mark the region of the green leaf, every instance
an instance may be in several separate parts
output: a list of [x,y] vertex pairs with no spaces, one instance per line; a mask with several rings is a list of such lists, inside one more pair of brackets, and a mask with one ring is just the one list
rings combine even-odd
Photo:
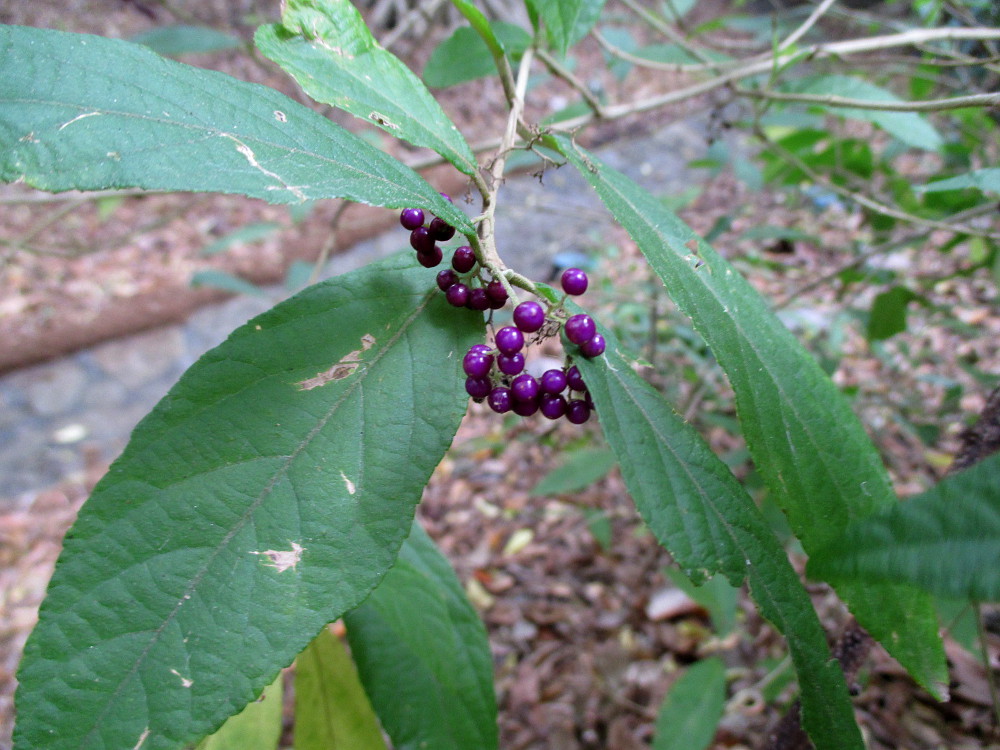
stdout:
[[605,476],[617,463],[613,451],[598,448],[573,451],[560,465],[542,478],[531,490],[531,494],[536,496],[569,493],[581,490]]
[[570,47],[588,34],[599,18],[604,5],[604,0],[528,0],[529,4],[537,11],[545,26],[549,42],[559,54],[564,55]]
[[255,697],[327,624],[361,602],[391,566],[408,531],[424,485],[447,448],[466,409],[460,354],[482,336],[482,314],[452,309],[434,287],[433,276],[407,253],[311,287],[246,324],[197,362],[136,429],[127,448],[97,486],[68,535],[36,627],[27,644],[19,676],[16,747],[53,750],[110,747],[174,748],[203,737]]
[[162,58],[143,46],[101,37],[14,26],[0,26],[0,169],[0,181],[21,181],[48,192],[134,187],[147,189],[239,193],[277,203],[294,203],[313,198],[340,198],[396,208],[415,206],[429,209],[466,234],[474,230],[466,217],[413,171],[316,113],[269,88]]
[[285,0],[281,24],[261,26],[254,37],[260,51],[293,76],[306,93],[318,101],[341,108],[403,140],[433,149],[466,174],[473,174],[477,168],[476,159],[465,140],[418,77],[397,57],[380,46],[365,24],[358,10],[347,0]]
[[[434,49],[423,71],[423,78],[428,86],[442,88],[496,74],[496,68],[492,54],[480,34],[474,28],[462,26],[458,28],[446,39]],[[489,26],[508,54],[517,59],[531,42],[530,34],[517,25],[501,22],[492,22]]]
[[258,699],[250,703],[239,713],[229,718],[218,731],[202,740],[197,746],[197,750],[273,750],[278,747],[283,727],[283,674],[279,672],[277,677],[272,684],[266,687]]
[[129,42],[145,45],[160,55],[175,56],[192,53],[206,53],[238,48],[242,43],[240,39],[232,35],[208,27],[187,25],[174,25],[155,28],[130,37]]
[[[897,502],[881,460],[843,395],[743,277],[674,214],[626,176],[601,164],[597,159],[561,137],[559,147],[589,181],[614,216],[632,236],[678,306],[709,345],[733,386],[742,428],[756,466],[808,553],[827,543],[853,519],[861,518]],[[837,589],[863,626],[928,689],[945,695],[946,665],[932,602],[925,594],[903,587],[844,585]]]
[[658,714],[652,750],[705,750],[711,744],[724,708],[726,693],[725,666],[719,657],[712,657],[698,662],[689,667],[673,685],[664,700]]
[[[886,131],[905,144],[917,148],[933,151],[939,150],[944,144],[942,137],[927,118],[917,113],[840,107],[819,105],[832,114],[842,117],[869,121]],[[836,75],[824,75],[802,79],[782,87],[782,91],[823,96],[827,95],[855,99],[890,102],[904,101],[890,91],[862,79]]]
[[843,750],[863,747],[840,668],[830,657],[825,635],[805,590],[769,525],[734,476],[689,424],[673,411],[658,392],[635,373],[609,332],[604,331],[609,346],[603,358],[576,361],[594,401],[606,437],[618,458],[625,483],[645,523],[688,575],[698,582],[720,572],[736,587],[745,579],[761,612],[785,637],[798,672],[805,727],[819,750]]
[[736,626],[736,609],[738,605],[740,592],[738,588],[731,585],[724,577],[716,576],[698,586],[694,585],[691,581],[674,568],[667,568],[664,572],[676,586],[686,593],[690,598],[707,610],[714,627],[720,637],[726,637]]
[[826,548],[818,551],[809,561],[808,573],[834,580],[852,580],[864,583],[885,581],[910,583],[942,596],[981,601],[1000,601],[1000,454],[996,454],[961,472],[946,478],[931,490],[897,505],[884,513],[852,524]]
[[204,269],[193,274],[190,284],[193,288],[208,287],[236,294],[243,294],[253,296],[264,296],[265,292],[262,288],[252,283],[221,269]]
[[872,304],[869,317],[866,334],[869,341],[878,341],[887,339],[906,330],[907,310],[908,304],[918,296],[906,287],[895,286],[877,295]]
[[973,188],[983,192],[1000,193],[1000,167],[994,167],[975,170],[965,174],[942,180],[935,181],[922,186],[916,186],[915,190],[928,193]]
[[295,678],[295,703],[294,750],[387,750],[378,721],[359,678],[356,667],[341,640],[327,628],[323,628],[315,639],[296,659]]
[[282,225],[276,222],[255,222],[244,226],[219,238],[202,248],[201,255],[208,257],[224,252],[234,245],[248,244],[262,240],[281,229]]
[[452,568],[419,524],[415,522],[392,570],[362,605],[345,616],[351,648],[363,682],[380,717],[397,750],[432,748],[436,750],[492,750],[498,747],[497,710],[493,684],[493,665],[486,630],[466,596]]

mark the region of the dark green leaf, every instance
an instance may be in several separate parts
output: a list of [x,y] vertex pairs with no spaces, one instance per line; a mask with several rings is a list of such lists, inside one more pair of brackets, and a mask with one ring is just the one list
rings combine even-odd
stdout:
[[945,479],[931,490],[897,505],[885,513],[853,523],[828,546],[811,557],[808,568],[810,574],[834,580],[851,580],[864,583],[885,581],[910,583],[940,595],[982,601],[1000,601],[1000,455],[994,455],[970,468]]
[[[456,29],[453,34],[434,49],[423,71],[423,79],[428,86],[442,88],[483,77],[493,75],[497,72],[492,54],[480,35],[473,28],[464,26]],[[502,22],[492,22],[490,27],[508,54],[516,60],[531,42],[530,35],[519,26]]]
[[[793,529],[808,553],[833,539],[849,522],[897,502],[879,456],[842,394],[742,276],[676,216],[626,176],[606,166],[565,139],[560,139],[562,151],[591,183],[614,216],[632,236],[678,306],[689,318],[713,351],[732,384],[743,431],[757,467],[774,498],[786,512]],[[925,594],[905,587],[843,585],[837,589],[863,625],[927,688],[945,695],[946,667],[932,602]]]
[[323,628],[317,637],[296,659],[295,676],[295,703],[294,750],[387,750],[379,723],[359,678],[356,667],[341,640],[327,628]]
[[599,18],[604,5],[604,0],[528,0],[529,4],[538,12],[545,26],[549,42],[559,54],[564,55],[568,48],[584,37],[591,29]]
[[357,9],[347,0],[287,0],[283,4],[282,23],[260,27],[254,37],[258,48],[296,79],[305,92],[318,101],[343,109],[401,139],[430,148],[443,156],[462,172],[472,174],[477,168],[476,159],[465,140],[417,76],[397,57],[380,46],[371,34]]
[[867,338],[871,341],[885,340],[906,330],[907,306],[916,296],[911,290],[900,286],[895,286],[877,295],[873,302],[870,312],[867,328]]
[[533,496],[575,492],[585,488],[607,474],[616,464],[614,453],[606,449],[586,449],[574,451],[568,455],[561,465],[544,476],[530,491]]
[[273,683],[265,688],[259,699],[249,704],[239,713],[229,718],[218,731],[202,740],[197,746],[197,750],[273,750],[278,747],[283,727],[283,674],[279,673]]
[[720,572],[736,587],[747,578],[752,596],[763,614],[785,637],[798,672],[807,730],[819,750],[843,750],[863,747],[840,668],[830,658],[825,636],[807,593],[768,524],[734,476],[688,423],[673,411],[660,394],[634,372],[629,361],[622,357],[610,332],[605,332],[609,347],[603,358],[576,362],[594,399],[606,438],[617,455],[625,483],[645,523],[688,575],[698,582]]
[[659,710],[652,750],[705,750],[711,744],[724,709],[726,690],[725,666],[719,657],[712,657],[698,662],[689,667],[672,686]]
[[349,641],[363,681],[377,711],[397,750],[429,748],[436,750],[492,750],[498,747],[497,710],[493,684],[493,668],[486,630],[466,596],[451,567],[419,524],[415,522],[392,570],[362,605],[345,616]]
[[164,59],[143,46],[101,37],[14,26],[1,26],[0,39],[0,181],[21,181],[47,191],[140,187],[148,189],[240,193],[275,203],[296,203],[312,198],[341,198],[390,207],[420,206],[431,210],[465,233],[473,230],[466,217],[413,171],[316,113],[269,88],[242,82],[223,74]]
[[131,37],[128,41],[146,46],[161,55],[174,56],[191,53],[207,53],[239,47],[242,43],[239,38],[208,27],[185,25],[174,25],[155,28]]
[[406,255],[393,258],[311,287],[248,323],[199,360],[136,429],[127,448],[95,489],[69,533],[19,673],[17,748],[114,748],[172,749],[205,736],[252,699],[329,623],[362,601],[391,566],[407,533],[424,485],[449,444],[466,409],[459,355],[482,335],[482,315],[449,307],[433,283],[433,275]]

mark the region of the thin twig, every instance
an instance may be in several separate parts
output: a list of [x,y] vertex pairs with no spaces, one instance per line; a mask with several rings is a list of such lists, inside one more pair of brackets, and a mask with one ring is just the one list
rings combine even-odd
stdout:
[[603,118],[603,106],[590,89],[570,71],[544,50],[539,49],[535,52],[539,60],[556,76],[562,79],[581,95],[596,117]]
[[738,87],[734,90],[739,94],[751,98],[817,104],[825,106],[886,111],[913,112],[939,111],[973,107],[988,107],[1000,105],[1000,93],[975,94],[957,97],[916,101],[894,101],[857,99],[833,95],[817,95],[777,92],[772,90],[758,90]]
[[721,61],[709,63],[668,63],[656,61],[633,54],[609,42],[599,31],[595,30],[590,33],[601,47],[605,49],[609,54],[639,67],[670,72],[694,72],[708,70],[717,70],[737,66],[742,64],[740,60]]
[[649,11],[634,0],[621,0],[623,4],[635,13],[651,27],[691,54],[709,67],[719,67],[717,61],[713,61],[708,53],[692,43],[668,23],[655,16]]
[[802,24],[784,39],[777,47],[777,51],[781,52],[792,46],[811,29],[833,4],[837,0],[824,0],[813,11]]

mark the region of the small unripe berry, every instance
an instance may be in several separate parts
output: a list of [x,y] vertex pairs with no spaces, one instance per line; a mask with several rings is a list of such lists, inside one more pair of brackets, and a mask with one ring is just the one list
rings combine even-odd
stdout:
[[410,237],[410,245],[418,252],[430,252],[435,245],[434,239],[426,227],[418,227],[411,232]]
[[524,343],[524,337],[522,332],[516,328],[511,326],[506,326],[497,331],[495,338],[497,349],[502,353],[510,355],[514,354],[520,351]]
[[420,251],[417,252],[417,258],[419,263],[426,268],[433,268],[440,264],[443,256],[442,250],[435,245],[428,252]]
[[532,301],[521,302],[514,310],[513,320],[517,328],[526,333],[532,333],[537,331],[544,325],[545,319],[545,311],[539,303]]
[[429,228],[430,233],[436,240],[443,241],[450,240],[455,234],[455,229],[440,218],[435,217],[430,223]]
[[466,378],[465,387],[466,391],[473,399],[482,399],[487,397],[491,391],[493,385],[487,377],[480,378],[470,377]]
[[498,355],[496,361],[498,369],[504,374],[513,376],[519,374],[524,370],[525,360],[524,354],[519,352],[512,355],[502,354]]
[[459,282],[449,287],[445,293],[447,301],[452,305],[456,307],[465,307],[469,299],[470,291],[466,285]]
[[510,389],[502,386],[497,386],[492,389],[488,395],[487,400],[488,405],[494,412],[502,414],[511,410],[513,404]]
[[458,282],[458,275],[451,269],[444,269],[437,274],[436,281],[438,286],[441,290],[446,292],[449,288]]
[[590,407],[584,400],[574,399],[568,402],[565,416],[572,424],[583,424],[589,419],[591,411]]
[[597,333],[589,340],[580,345],[581,353],[588,358],[593,358],[602,355],[606,348],[606,343],[605,339],[601,334]]
[[486,290],[487,295],[490,301],[490,307],[493,309],[500,309],[505,305],[508,299],[508,294],[502,283],[498,280],[494,279],[487,285]]
[[585,314],[578,314],[570,317],[565,323],[564,328],[567,338],[574,344],[581,345],[595,336],[596,332],[596,324],[590,316]]
[[472,270],[476,264],[476,259],[475,254],[471,247],[467,246],[461,246],[454,251],[451,263],[453,268],[460,273],[466,273]]
[[583,294],[586,290],[588,286],[588,278],[586,274],[583,270],[576,268],[571,268],[564,271],[561,277],[561,284],[563,289],[567,294],[575,296]]
[[478,287],[470,290],[470,295],[466,306],[473,310],[482,311],[489,309],[489,301],[484,288]]
[[554,369],[550,369],[543,373],[540,380],[540,386],[543,393],[552,394],[559,394],[566,388],[567,382],[566,374],[562,370]]
[[400,217],[400,222],[403,227],[408,230],[413,230],[423,225],[424,221],[424,212],[418,208],[407,208],[402,210]]

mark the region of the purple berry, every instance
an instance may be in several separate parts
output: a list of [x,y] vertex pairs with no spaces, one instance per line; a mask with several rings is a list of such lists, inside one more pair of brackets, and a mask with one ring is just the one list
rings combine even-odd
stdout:
[[476,259],[475,254],[471,247],[467,246],[461,246],[455,250],[451,262],[454,269],[460,273],[466,273],[472,270],[476,263]]
[[596,332],[596,324],[590,316],[585,314],[578,314],[570,317],[565,323],[564,328],[567,338],[574,344],[581,345],[595,336]]
[[469,348],[468,352],[479,352],[485,354],[491,354],[493,350],[490,346],[480,343],[481,344],[476,344]]
[[435,217],[430,223],[429,228],[430,233],[436,240],[443,241],[450,240],[455,234],[455,229],[440,218]]
[[419,263],[426,268],[433,268],[440,264],[443,256],[442,250],[436,246],[432,246],[431,250],[427,252],[421,251],[417,251],[417,258]]
[[510,355],[514,354],[520,351],[524,344],[524,337],[522,332],[516,328],[511,326],[506,326],[496,332],[495,339],[497,349],[502,353]]
[[586,390],[586,386],[584,382],[581,374],[575,365],[569,368],[566,373],[567,385],[573,390],[582,392]]
[[492,384],[489,378],[485,378],[467,377],[465,384],[466,391],[473,399],[482,399],[488,396],[492,388]]
[[496,361],[498,369],[503,373],[507,375],[517,375],[523,371],[525,364],[525,358],[523,354],[519,352],[512,355],[503,354],[499,354]]
[[583,424],[589,419],[591,412],[590,406],[584,400],[574,399],[568,402],[565,415],[568,420],[574,424]]
[[449,288],[458,282],[458,277],[452,269],[444,269],[437,274],[436,281],[438,286],[441,290],[446,292]]
[[522,373],[513,379],[511,383],[511,390],[514,400],[526,402],[536,400],[540,393],[540,387],[538,381],[528,373]]
[[561,370],[555,369],[551,369],[544,372],[541,377],[540,382],[541,392],[552,395],[559,394],[566,388],[567,382],[566,374]]
[[435,245],[435,241],[426,227],[419,227],[411,232],[410,237],[410,245],[418,252],[423,252],[428,253]]
[[450,203],[454,203],[454,202],[450,196],[447,193],[441,192],[438,194],[443,198]]
[[490,305],[491,309],[499,309],[505,306],[508,299],[508,294],[502,283],[494,278],[487,286],[485,290],[490,301]]
[[446,290],[445,294],[448,302],[455,307],[465,307],[469,299],[470,291],[466,285],[459,282],[454,284]]
[[604,353],[606,346],[606,342],[604,337],[598,333],[589,340],[580,345],[581,352],[585,357],[590,358],[597,357]]
[[513,319],[516,327],[525,333],[532,333],[538,331],[543,325],[545,321],[545,311],[539,303],[532,301],[521,302],[514,310]]
[[463,358],[463,369],[467,376],[478,378],[482,378],[488,376],[493,364],[493,357],[480,351],[470,350]]
[[403,227],[408,230],[413,230],[423,225],[424,221],[424,212],[418,208],[405,208],[400,215],[400,222]]
[[466,305],[468,308],[479,311],[486,311],[489,307],[489,301],[484,288],[478,287],[471,289],[469,299]]
[[557,419],[563,416],[566,412],[567,404],[563,396],[550,393],[542,393],[539,400],[539,407],[542,414],[547,418],[553,420]]
[[583,270],[576,268],[571,268],[564,271],[561,277],[561,284],[563,289],[567,294],[575,296],[583,294],[586,290],[588,286],[588,278],[586,274]]
[[512,406],[514,413],[520,416],[525,417],[531,416],[537,412],[539,407],[539,403],[537,399],[533,399],[528,401],[522,401],[514,400]]
[[494,412],[502,414],[511,410],[513,403],[510,389],[502,386],[497,386],[492,389],[488,395],[487,400],[488,405]]

